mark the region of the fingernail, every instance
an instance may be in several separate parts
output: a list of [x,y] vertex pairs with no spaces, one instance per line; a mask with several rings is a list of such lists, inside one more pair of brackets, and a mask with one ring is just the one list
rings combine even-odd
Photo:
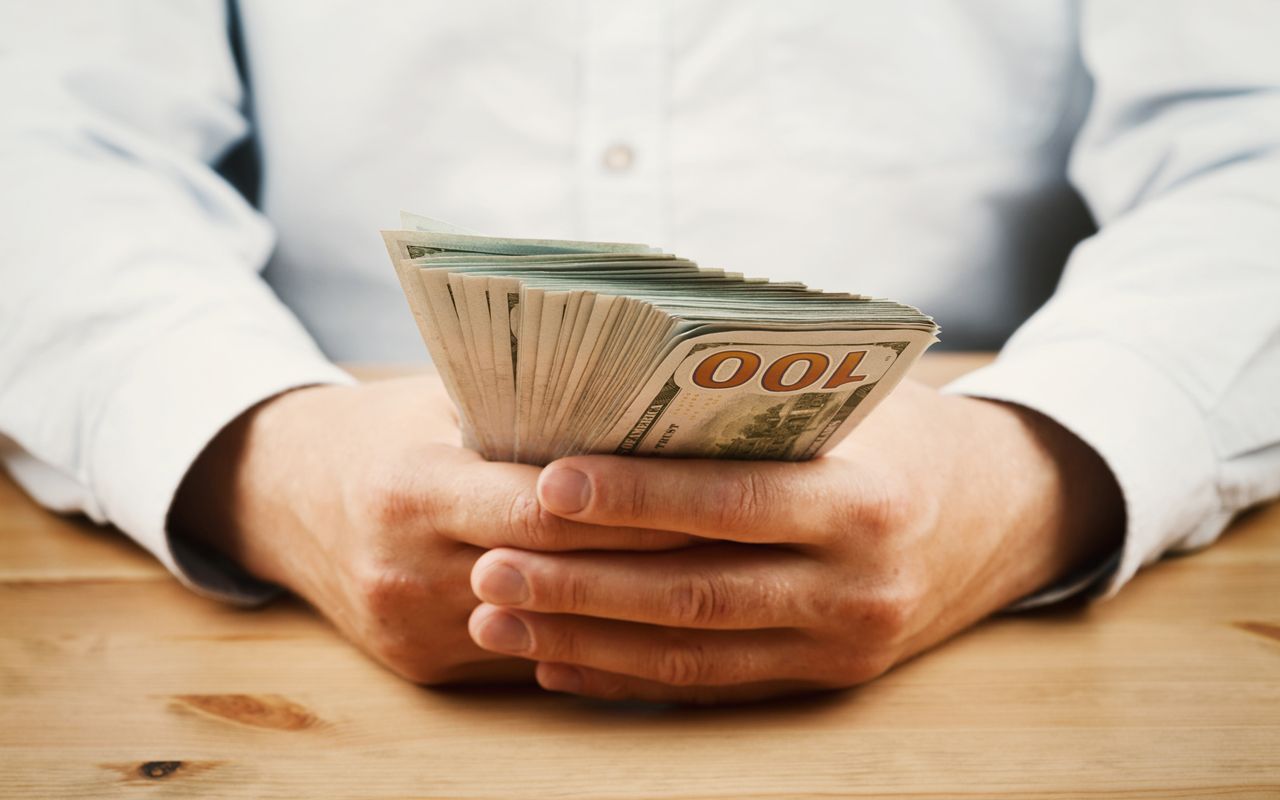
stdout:
[[476,633],[478,645],[487,649],[505,652],[516,653],[527,651],[530,646],[530,638],[528,629],[520,619],[510,614],[499,612],[490,614],[480,625]]
[[591,487],[587,475],[577,470],[566,467],[553,467],[542,472],[538,484],[538,498],[543,507],[552,512],[562,514],[579,512],[587,506],[591,497]]
[[537,677],[540,684],[545,690],[570,693],[577,693],[581,691],[583,684],[583,677],[581,671],[573,667],[559,664],[548,664],[544,663],[538,668]]
[[520,605],[529,599],[529,590],[526,580],[518,570],[506,564],[499,563],[489,567],[480,574],[475,588],[480,599],[487,602],[502,605]]

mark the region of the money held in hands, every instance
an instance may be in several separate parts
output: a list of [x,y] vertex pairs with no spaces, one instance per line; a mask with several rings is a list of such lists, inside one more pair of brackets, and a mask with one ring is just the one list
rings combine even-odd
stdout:
[[466,444],[490,459],[540,464],[571,454],[596,453],[718,458],[800,460],[820,455],[845,436],[899,381],[916,358],[936,339],[937,325],[914,308],[887,300],[812,290],[797,282],[772,282],[714,269],[638,244],[495,238],[475,235],[425,217],[403,213],[401,229],[382,233],[425,343],[457,408]]

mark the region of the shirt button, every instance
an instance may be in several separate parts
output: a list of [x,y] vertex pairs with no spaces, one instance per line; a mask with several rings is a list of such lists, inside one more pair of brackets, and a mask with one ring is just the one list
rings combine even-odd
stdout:
[[615,143],[603,151],[602,162],[605,169],[611,172],[619,173],[627,171],[633,166],[635,159],[635,151],[629,146],[622,143]]

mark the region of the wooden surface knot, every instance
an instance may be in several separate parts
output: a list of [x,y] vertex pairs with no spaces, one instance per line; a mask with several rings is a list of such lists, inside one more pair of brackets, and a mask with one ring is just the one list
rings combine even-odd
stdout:
[[157,780],[167,778],[180,769],[183,765],[183,761],[149,761],[141,764],[138,768],[138,774],[147,779]]
[[251,727],[290,731],[297,731],[321,725],[319,718],[308,709],[279,695],[221,694],[184,694],[174,696],[173,700],[179,705],[216,718]]
[[151,760],[142,762],[106,763],[97,764],[100,768],[119,774],[121,782],[132,785],[139,785],[172,779],[187,781],[193,777],[219,766],[226,762],[216,761]]
[[1239,621],[1234,623],[1234,627],[1250,633],[1277,641],[1280,641],[1280,625],[1256,621]]

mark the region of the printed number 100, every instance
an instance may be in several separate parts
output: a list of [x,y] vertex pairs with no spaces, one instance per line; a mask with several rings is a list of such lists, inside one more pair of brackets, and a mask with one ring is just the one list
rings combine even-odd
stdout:
[[[827,378],[820,388],[828,390],[865,379],[866,375],[853,374],[866,354],[865,350],[849,351],[832,370],[830,357],[820,352],[799,352],[781,356],[765,367],[760,377],[761,387],[770,392],[795,392],[811,387],[821,379]],[[692,379],[694,384],[704,389],[732,389],[744,385],[760,374],[763,361],[759,354],[744,350],[727,350],[709,355],[693,370]],[[793,367],[804,364],[803,372],[789,382],[784,382]]]

